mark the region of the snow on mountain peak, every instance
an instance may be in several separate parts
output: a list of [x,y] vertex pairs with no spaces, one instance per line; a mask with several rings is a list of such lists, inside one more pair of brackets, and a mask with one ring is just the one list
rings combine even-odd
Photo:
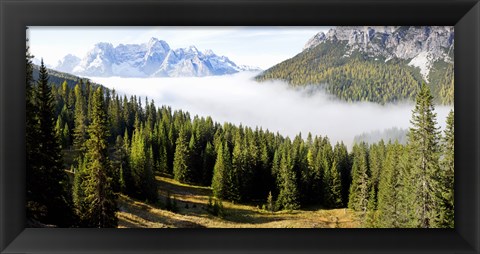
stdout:
[[[224,56],[218,56],[211,50],[205,50],[203,54],[193,45],[186,48],[171,49],[167,42],[151,37],[148,42],[141,44],[121,44],[115,47],[110,43],[101,42],[96,44],[81,60],[77,58],[75,61],[70,57],[64,57],[70,59],[68,68],[59,65],[64,71],[79,75],[109,77],[109,76],[132,77],[169,77],[202,76],[230,74],[246,70],[245,66],[241,68]],[[259,68],[249,67],[250,70]]]
[[66,54],[68,55],[64,56],[61,60],[60,59],[55,67],[55,69],[56,69],[63,72],[72,72],[73,68],[80,63],[81,59],[71,54]]
[[203,53],[205,56],[214,56],[215,55],[213,51],[210,49],[205,50]]

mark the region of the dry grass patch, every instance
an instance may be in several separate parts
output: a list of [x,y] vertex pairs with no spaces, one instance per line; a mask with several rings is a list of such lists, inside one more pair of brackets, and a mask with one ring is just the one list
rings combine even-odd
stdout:
[[[214,216],[208,212],[208,201],[212,193],[211,188],[206,187],[183,184],[165,176],[155,176],[158,183],[159,204],[151,205],[121,194],[118,201],[120,210],[117,215],[119,219],[119,227],[124,228],[204,228],[319,228],[358,228],[360,224],[353,212],[347,209],[337,209],[327,210],[319,208],[312,208],[308,210],[302,210],[269,212],[250,205],[236,204],[227,201],[223,201],[225,215],[221,218]],[[165,211],[165,201],[169,193],[176,200],[177,212]]]

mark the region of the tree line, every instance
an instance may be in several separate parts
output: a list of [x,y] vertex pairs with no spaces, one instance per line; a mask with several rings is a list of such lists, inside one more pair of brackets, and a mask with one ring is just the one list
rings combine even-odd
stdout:
[[[417,107],[412,120],[411,138],[406,146],[395,144],[356,144],[351,154],[342,142],[332,145],[327,137],[297,134],[293,139],[266,130],[227,123],[220,124],[207,117],[192,116],[187,112],[164,106],[156,107],[152,100],[121,96],[114,91],[80,80],[73,88],[65,82],[56,85],[49,82],[48,72],[42,62],[37,81],[33,81],[31,57],[27,54],[27,204],[28,218],[48,224],[79,227],[116,227],[118,222],[115,215],[118,210],[116,202],[118,192],[154,204],[159,203],[155,175],[166,174],[183,183],[211,186],[215,198],[250,204],[266,203],[270,210],[291,210],[313,205],[320,205],[325,208],[349,207],[360,212],[365,221],[369,218],[373,221],[387,213],[381,202],[392,204],[398,201],[386,202],[384,197],[392,177],[400,173],[410,177],[409,187],[394,187],[395,191],[410,193],[414,190],[419,191],[421,200],[413,199],[419,206],[429,204],[422,214],[422,219],[428,218],[428,223],[390,225],[399,226],[431,227],[439,225],[429,221],[441,218],[453,220],[453,112],[451,119],[451,147],[440,150],[432,103],[428,88],[424,87],[417,100]],[[414,134],[416,129],[422,130],[426,117],[434,123],[425,133]],[[411,207],[404,213],[416,217],[420,210]],[[409,159],[409,164],[396,165],[396,157]],[[426,148],[420,140],[427,134],[432,136]],[[67,170],[74,172],[72,181],[68,180]],[[414,189],[427,183],[428,188]]]

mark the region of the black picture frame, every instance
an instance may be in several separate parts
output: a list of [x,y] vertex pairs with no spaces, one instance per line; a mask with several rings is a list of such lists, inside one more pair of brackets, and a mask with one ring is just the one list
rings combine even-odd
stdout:
[[[477,0],[383,0],[341,0],[337,1],[289,0],[142,0],[138,1],[130,0],[75,0],[71,1],[49,0],[0,0],[0,80],[0,124],[0,253],[208,253],[479,253],[480,248],[479,199],[479,172],[480,154],[479,147],[480,65],[480,5]],[[26,27],[34,25],[86,26],[193,25],[219,25],[223,26],[248,25],[455,25],[455,31],[455,162],[455,229],[311,229],[307,230],[295,229],[60,229],[41,229],[25,228],[25,49]]]

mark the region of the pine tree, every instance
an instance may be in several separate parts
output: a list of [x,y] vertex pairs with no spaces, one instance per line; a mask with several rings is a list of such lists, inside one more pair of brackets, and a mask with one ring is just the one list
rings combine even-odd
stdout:
[[71,143],[70,130],[68,126],[68,123],[65,123],[62,132],[63,142],[62,147],[66,149],[67,148],[69,148]]
[[82,83],[76,85],[74,89],[75,93],[75,110],[74,115],[75,123],[73,133],[74,140],[73,143],[75,149],[79,150],[83,154],[85,150],[85,142],[87,138],[87,122],[86,107],[85,96],[83,93]]
[[202,181],[203,185],[208,186],[210,186],[212,181],[213,171],[215,164],[215,151],[213,146],[209,141],[206,146],[203,154],[202,173]]
[[132,173],[130,162],[131,161],[130,156],[131,148],[130,141],[127,128],[125,131],[123,138],[123,147],[118,149],[121,149],[122,163],[120,170],[120,184],[121,190],[124,194],[133,195],[134,195],[135,189],[135,184]]
[[160,130],[158,140],[159,138],[158,145],[158,156],[157,167],[160,172],[164,173],[168,173],[168,146],[166,138],[166,133]]
[[33,65],[31,59],[34,57],[30,55],[27,46],[26,55],[26,174],[27,184],[26,188],[27,218],[30,218],[39,220],[43,216],[45,216],[46,209],[44,204],[40,203],[42,198],[41,185],[42,183],[38,180],[43,177],[40,171],[40,149],[39,144],[36,140],[38,136],[39,128],[37,108],[35,105],[35,90],[33,76]]
[[225,143],[225,145],[220,145],[217,152],[217,156],[216,161],[214,167],[212,182],[211,186],[213,191],[214,196],[218,198],[225,198],[227,195],[227,174],[231,169],[231,163],[229,155],[228,147]]
[[279,190],[279,194],[277,200],[277,205],[280,209],[284,209],[289,210],[298,209],[300,206],[296,175],[293,169],[293,163],[291,157],[291,152],[289,143],[288,141],[283,149],[283,153],[281,157],[279,168],[279,176],[278,180]]
[[234,146],[232,154],[232,169],[228,175],[228,183],[230,191],[229,192],[229,199],[235,201],[239,201],[243,198],[245,189],[243,188],[242,184],[244,181],[243,177],[246,173],[248,165],[247,166],[246,149],[246,145],[240,133],[240,128],[235,135]]
[[330,185],[329,183],[330,191],[330,195],[329,206],[333,208],[338,208],[342,206],[342,192],[341,177],[338,171],[338,165],[336,160],[334,160],[331,167],[330,172]]
[[448,228],[454,228],[454,142],[454,111],[452,110],[449,114],[447,118],[447,123],[446,128],[444,132],[443,144],[442,149],[443,154],[441,162],[441,168],[439,176],[440,181],[439,184],[438,194],[440,203],[439,211],[440,215],[437,222],[439,227]]
[[436,195],[439,187],[437,178],[439,174],[439,155],[440,149],[438,137],[439,133],[436,120],[436,113],[434,113],[433,97],[430,93],[430,89],[423,83],[420,91],[417,96],[415,108],[412,112],[411,127],[409,131],[408,141],[410,148],[410,156],[413,162],[411,172],[412,177],[416,180],[414,184],[414,192],[416,195],[414,206],[414,215],[417,221],[417,226],[423,228],[436,227],[435,223],[438,215],[438,201]]
[[[36,178],[30,178],[30,193],[33,193],[31,202],[38,210],[42,211],[37,218],[42,222],[54,224],[62,227],[71,226],[73,222],[73,205],[68,176],[63,169],[61,153],[60,141],[55,132],[55,108],[51,92],[51,88],[48,82],[49,78],[47,70],[42,61],[39,72],[39,77],[37,83],[34,102],[34,108],[36,123],[35,139],[36,145],[34,158],[36,159],[34,170],[30,176]],[[31,149],[31,146],[26,147]]]
[[154,171],[153,152],[153,150],[151,146],[146,151],[146,163],[144,173],[144,179],[143,181],[144,185],[143,187],[147,201],[151,203],[155,203],[158,199],[157,188]]
[[351,180],[351,171],[350,158],[346,147],[343,142],[336,144],[334,148],[334,159],[338,164],[338,170],[341,178],[342,192],[341,191],[342,198],[342,202],[343,206],[346,206],[348,202],[348,197]]
[[91,122],[88,128],[89,139],[85,142],[87,150],[85,155],[86,161],[86,175],[82,185],[85,196],[84,202],[86,207],[85,214],[82,215],[88,226],[100,228],[117,226],[117,220],[116,213],[118,210],[116,202],[116,196],[112,190],[112,176],[111,163],[108,154],[108,145],[107,141],[109,133],[109,125],[103,95],[103,89],[97,88],[92,98],[91,107]]
[[398,213],[398,217],[397,224],[402,228],[414,228],[418,227],[418,220],[416,217],[416,212],[417,192],[416,194],[417,184],[418,180],[416,175],[412,174],[415,157],[414,159],[411,155],[411,147],[408,143],[404,148],[404,151],[400,159],[400,168],[399,173],[397,177],[400,178],[401,184],[401,188],[398,189],[398,198],[396,202],[397,206]]
[[83,184],[86,178],[86,172],[87,174],[86,165],[86,159],[83,157],[79,159],[77,167],[74,170],[73,194],[73,202],[76,214],[79,219],[78,226],[88,226],[88,222],[84,216],[87,212],[88,207],[85,201],[85,192]]
[[174,175],[174,179],[180,182],[186,183],[190,183],[189,175],[190,177],[190,160],[189,140],[186,128],[182,128],[182,129],[176,142],[176,146],[174,158],[173,171]]
[[387,153],[382,174],[379,181],[378,202],[377,206],[379,210],[377,227],[388,228],[400,228],[402,219],[400,215],[401,200],[400,193],[403,188],[401,161],[404,150],[403,146],[396,142],[393,144],[387,144]]
[[367,210],[368,206],[368,202],[370,191],[369,173],[368,162],[368,147],[364,142],[359,144],[355,144],[353,148],[353,152],[354,156],[352,170],[352,182],[350,188],[349,200],[348,207],[356,211],[362,211],[364,214]]
[[157,191],[155,179],[153,171],[153,164],[152,159],[153,155],[151,154],[150,147],[147,148],[144,136],[144,130],[142,125],[139,129],[135,129],[133,133],[131,146],[130,153],[130,165],[134,187],[134,196],[140,199],[153,203],[157,201]]

